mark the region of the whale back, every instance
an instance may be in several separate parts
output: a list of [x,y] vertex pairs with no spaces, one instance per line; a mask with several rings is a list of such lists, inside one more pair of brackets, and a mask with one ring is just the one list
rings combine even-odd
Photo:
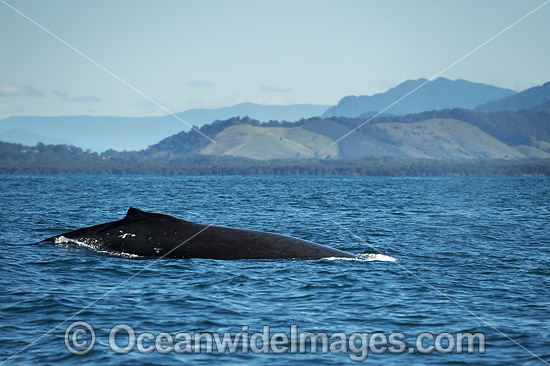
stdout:
[[55,241],[61,237],[73,240],[78,243],[83,243],[88,247],[107,252],[126,253],[139,256],[150,257],[193,258],[228,259],[280,259],[284,258],[309,259],[319,259],[329,257],[355,257],[350,254],[311,242],[274,233],[237,229],[192,223],[172,216],[143,211],[131,206],[123,219],[72,231],[49,239]]

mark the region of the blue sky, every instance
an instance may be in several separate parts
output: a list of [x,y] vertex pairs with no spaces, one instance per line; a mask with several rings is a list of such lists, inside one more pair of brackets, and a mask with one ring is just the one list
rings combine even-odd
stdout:
[[[264,104],[335,104],[345,95],[364,95],[383,91],[407,79],[428,78],[440,71],[541,4],[545,0],[471,0],[299,1],[126,1],[80,1],[4,0],[173,112],[179,112],[191,108],[211,108],[231,105],[246,101]],[[0,2],[0,118],[15,115],[103,115],[140,116],[166,114],[153,104]],[[440,76],[452,79],[464,79],[519,90],[550,81],[550,4],[548,4]]]

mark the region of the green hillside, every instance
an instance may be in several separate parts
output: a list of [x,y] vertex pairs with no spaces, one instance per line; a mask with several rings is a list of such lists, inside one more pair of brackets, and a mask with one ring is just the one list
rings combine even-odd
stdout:
[[[354,158],[369,156],[392,156],[406,159],[407,155],[402,152],[399,147],[390,142],[378,138],[370,133],[364,133],[363,128],[348,135],[337,144],[340,152],[339,157]],[[341,138],[350,132],[355,126],[352,124],[357,124],[357,120],[335,118],[333,119],[327,119],[313,120],[305,124],[302,128],[311,130],[321,134],[325,134],[335,141]]]
[[482,131],[478,128],[468,123],[452,119],[432,119],[409,124],[395,123],[376,124],[370,127],[372,134],[398,145],[400,150],[409,157],[416,158],[449,159],[471,159],[475,158],[498,159],[511,159],[525,158],[525,154]]
[[317,158],[337,157],[342,158],[375,157],[390,156],[401,158],[458,159],[519,159],[531,157],[550,158],[549,142],[533,140],[533,144],[511,146],[470,123],[452,118],[433,118],[416,122],[388,121],[367,124],[333,145],[333,141],[337,140],[353,129],[348,120],[328,119],[315,118],[295,127],[272,127],[242,123],[226,127],[214,137],[216,143],[209,143],[198,152],[207,155],[242,157],[259,160]]
[[243,124],[229,127],[215,136],[216,143],[211,143],[199,152],[203,154],[237,156],[261,160],[317,157],[321,158],[338,156],[338,149],[336,145],[332,145],[332,140],[324,135],[298,127],[289,128],[277,127],[262,127]]
[[382,116],[366,123],[364,119],[340,117],[304,119],[293,123],[272,121],[264,123],[248,118],[234,118],[224,121],[218,121],[200,128],[201,133],[212,137],[216,143],[210,141],[196,131],[182,132],[165,139],[143,151],[123,153],[109,152],[109,156],[130,157],[137,159],[150,159],[171,160],[195,154],[241,157],[259,160],[319,158],[352,158],[375,157],[448,159],[501,159],[550,158],[550,111],[529,110],[482,113],[461,109],[424,112],[402,116]]

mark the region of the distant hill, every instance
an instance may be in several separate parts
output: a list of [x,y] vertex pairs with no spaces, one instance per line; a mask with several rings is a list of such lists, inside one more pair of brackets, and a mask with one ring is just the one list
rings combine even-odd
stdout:
[[[110,149],[121,150],[141,150],[167,137],[182,131],[186,131],[191,128],[172,116],[135,118],[134,117],[84,116],[43,117],[25,116],[12,117],[0,120],[0,141],[33,145],[39,142],[50,144],[64,143],[71,144],[84,149],[100,152]],[[262,121],[277,120],[295,121],[304,118],[321,115],[330,106],[310,105],[268,106],[248,103],[244,103],[230,107],[215,109],[193,109],[177,114],[182,119],[190,125],[199,126],[218,120],[223,120],[239,116],[248,116]]]
[[258,121],[267,122],[271,120],[282,121],[296,121],[305,118],[320,116],[332,106],[324,105],[296,104],[297,105],[262,105],[251,103],[243,103],[232,106],[214,109],[191,109],[176,115],[193,125],[199,126],[218,120],[226,120],[232,117],[243,117],[247,116]]
[[18,143],[29,146],[33,146],[41,142],[45,144],[57,145],[59,144],[72,145],[76,145],[72,142],[67,140],[60,139],[53,137],[40,135],[29,132],[18,128],[14,128],[1,133],[0,134],[0,141],[15,143]]
[[[472,109],[481,104],[515,94],[515,91],[479,83],[474,83],[464,80],[457,80],[453,81],[445,78],[439,78],[428,83],[384,112],[390,114],[401,115],[426,111],[457,108]],[[326,118],[335,116],[348,117],[356,117],[366,114],[373,114],[382,110],[424,83],[427,79],[408,80],[385,92],[369,96],[346,96],[335,106],[329,109],[322,115]]]
[[506,97],[480,105],[474,110],[481,112],[491,112],[505,110],[517,111],[523,109],[529,109],[533,108],[538,109],[549,109],[550,103],[550,81],[542,85],[530,88],[511,96]]
[[[181,175],[214,174],[298,174],[403,175],[550,175],[550,111],[538,110],[503,111],[483,113],[462,109],[452,109],[397,116],[378,117],[365,125],[362,118],[333,117],[329,118],[314,117],[293,122],[272,121],[265,123],[246,117],[213,122],[200,127],[200,131],[216,140],[215,145],[194,130],[180,132],[142,150],[119,152],[109,149],[101,154],[85,151],[75,146],[38,144],[34,146],[0,142],[0,174],[51,174],[74,173],[109,174],[176,174]],[[353,130],[350,135],[340,140],[343,135]]]
[[[347,97],[324,113],[324,117],[317,117],[328,107],[315,105],[265,106],[248,103],[217,109],[195,109],[180,113],[179,117],[200,129],[201,133],[215,140],[215,144],[171,115],[150,118],[73,116],[61,117],[12,117],[0,120],[0,141],[33,145],[37,143],[74,145],[79,148],[105,153],[105,159],[113,157],[124,159],[170,161],[196,155],[204,155],[262,160],[279,159],[353,158],[376,157],[454,159],[499,158],[510,159],[550,157],[550,83],[518,93],[511,90],[460,80],[453,81],[439,77],[404,100],[337,143],[333,143],[363,123],[366,116],[371,116],[427,80],[410,80],[384,93],[371,96]],[[519,110],[498,110],[494,112],[481,112],[469,110],[483,100],[483,105],[478,108],[514,108]],[[339,110],[354,116],[326,117],[332,112]],[[464,108],[442,109],[450,104]],[[492,98],[495,103],[484,103]],[[408,110],[416,112],[401,115]]]
[[334,142],[360,125],[364,120],[340,117],[324,118],[317,117],[292,123],[271,122],[266,124],[247,118],[234,118],[203,126],[200,130],[215,140],[215,144],[203,138],[196,131],[182,132],[161,141],[141,153],[141,158],[170,160],[197,154],[240,157],[261,160],[319,158],[350,158],[391,156],[398,158],[465,159],[518,159],[530,157],[550,158],[550,112],[542,111],[501,112],[486,114],[460,109],[418,113],[400,117],[396,116],[380,117],[365,125],[338,142]]
[[261,127],[242,124],[229,127],[216,135],[216,144],[211,144],[200,150],[201,154],[245,157],[259,160],[282,159],[322,158],[338,156],[338,147],[332,144],[332,140],[327,136],[299,127]]

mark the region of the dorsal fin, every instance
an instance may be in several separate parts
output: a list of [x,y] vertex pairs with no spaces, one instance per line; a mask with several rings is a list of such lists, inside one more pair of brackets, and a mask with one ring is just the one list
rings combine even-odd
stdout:
[[133,207],[130,207],[128,210],[125,218],[134,219],[142,219],[153,216],[155,214],[143,211]]

